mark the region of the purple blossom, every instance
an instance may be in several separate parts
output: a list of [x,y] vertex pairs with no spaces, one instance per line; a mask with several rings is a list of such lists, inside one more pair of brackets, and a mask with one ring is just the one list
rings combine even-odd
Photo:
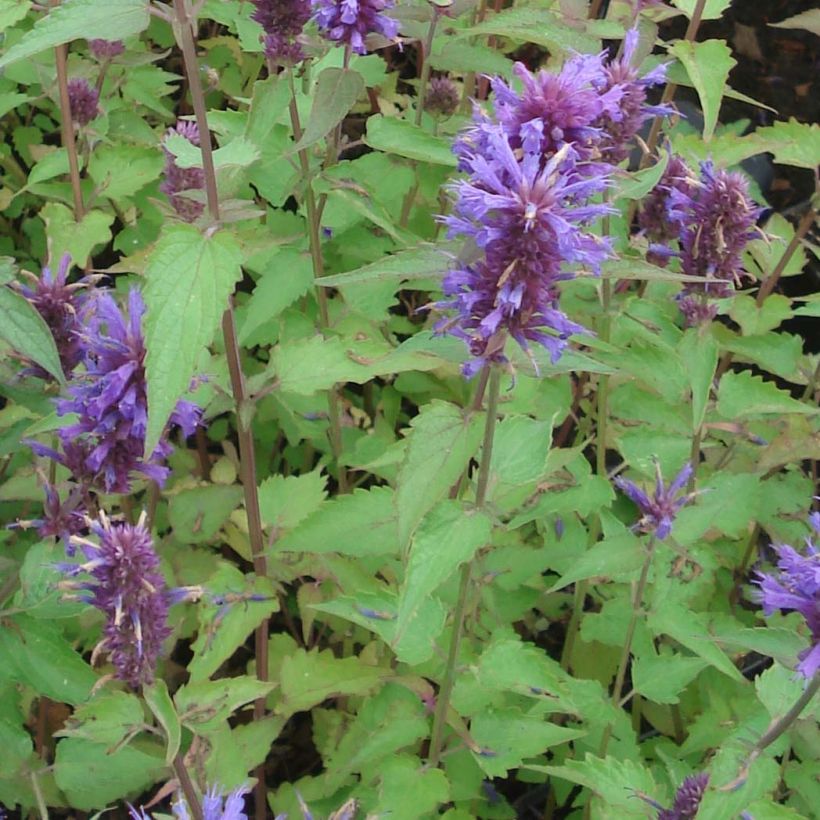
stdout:
[[[163,576],[158,572],[159,563],[150,534],[144,525],[144,513],[136,525],[111,523],[104,513],[97,520],[89,522],[92,533],[98,537],[99,545],[88,539],[74,537],[73,542],[82,552],[86,559],[85,563],[60,565],[71,580],[63,583],[63,587],[75,590],[75,596],[105,613],[106,619],[102,640],[94,651],[108,654],[119,678],[135,688],[152,683],[163,642],[172,633],[167,624],[168,605]],[[72,580],[79,575],[87,575],[91,579],[84,581]]]
[[72,120],[79,126],[85,126],[99,115],[99,91],[84,78],[73,78],[68,81],[68,93]]
[[659,467],[656,463],[656,483],[654,493],[651,497],[634,483],[621,477],[614,478],[615,485],[635,503],[642,516],[635,526],[640,531],[651,534],[659,540],[663,540],[670,534],[677,512],[694,497],[694,493],[681,493],[693,472],[692,464],[687,463],[669,485],[665,486]]
[[448,77],[442,76],[431,78],[424,101],[424,107],[426,111],[435,116],[450,117],[457,110],[460,100],[460,96],[456,84]]
[[[69,377],[82,360],[85,352],[83,337],[83,319],[89,303],[88,295],[85,290],[91,280],[84,277],[74,284],[68,284],[67,280],[71,262],[70,255],[64,254],[55,275],[47,265],[39,277],[29,274],[33,282],[32,287],[19,285],[18,289],[33,305],[50,329],[56,345],[64,374]],[[39,366],[32,366],[32,372],[43,378],[53,378]]]
[[398,35],[399,23],[381,12],[394,7],[394,0],[311,0],[313,8],[313,17],[324,36],[331,41],[348,45],[356,54],[366,54],[367,50],[365,40],[368,34],[376,33],[391,41]]
[[[769,615],[778,610],[799,612],[805,619],[811,634],[812,645],[800,653],[797,670],[809,680],[820,670],[820,554],[812,537],[807,537],[805,554],[801,554],[789,545],[775,545],[774,548],[778,555],[778,574],[758,574],[756,581],[760,586],[759,596],[762,601],[764,614]],[[813,513],[808,520],[815,536],[820,533],[820,517]]]
[[86,502],[82,489],[78,487],[72,487],[65,502],[61,500],[59,493],[49,482],[44,483],[45,498],[43,518],[31,523],[36,526],[41,538],[55,537],[61,539],[65,545],[68,554],[73,554],[73,548],[71,542],[71,537],[79,534],[87,528],[86,511]]
[[700,773],[686,778],[676,792],[672,807],[668,809],[660,809],[657,816],[658,820],[693,820],[696,816],[705,791],[708,785],[709,777],[708,773]]
[[[128,316],[123,314],[110,294],[103,292],[95,299],[95,309],[86,326],[86,342],[85,373],[76,376],[68,385],[69,398],[56,401],[58,415],[77,414],[78,420],[58,431],[63,452],[58,453],[40,444],[31,443],[35,452],[55,459],[68,468],[77,482],[86,487],[96,486],[106,492],[129,493],[132,472],[139,472],[162,484],[169,472],[162,462],[173,450],[165,435],[148,460],[143,459],[147,419],[147,387],[144,368],[145,348],[140,323],[145,309],[138,289],[130,291]],[[169,423],[178,425],[186,436],[193,433],[199,421],[201,410],[189,402],[179,401]]]
[[714,311],[703,310],[710,298],[724,298],[732,293],[732,283],[738,283],[745,272],[740,258],[746,245],[756,234],[755,224],[760,211],[750,198],[746,179],[742,174],[715,169],[711,162],[702,162],[701,177],[692,194],[686,194],[676,189],[671,192],[672,206],[685,213],[680,238],[681,269],[685,275],[701,277],[702,283],[686,283],[679,303],[689,325]]
[[437,330],[458,336],[467,342],[472,358],[462,369],[468,377],[488,362],[503,362],[504,336],[509,333],[529,355],[529,342],[536,342],[549,350],[553,362],[559,358],[571,334],[586,332],[584,328],[568,319],[558,306],[557,282],[571,277],[566,265],[586,265],[597,271],[600,262],[610,253],[610,242],[582,229],[610,209],[604,205],[588,205],[588,198],[603,191],[608,181],[604,175],[589,176],[575,161],[569,144],[545,162],[542,153],[518,150],[506,129],[480,118],[470,133],[455,148],[469,177],[452,185],[457,197],[454,214],[444,219],[450,237],[465,236],[483,252],[479,261],[458,266],[446,276],[443,285],[445,297],[436,307],[456,311],[456,317],[437,324]]
[[302,46],[298,39],[311,15],[311,7],[310,0],[252,0],[255,9],[251,16],[264,30],[263,42],[266,56],[275,63],[289,65],[300,62],[305,56]]
[[117,40],[111,41],[103,39],[92,39],[88,41],[89,48],[93,56],[100,62],[109,60],[121,54],[125,51],[125,46],[122,40]]
[[[193,222],[201,216],[205,208],[204,203],[196,201],[185,195],[184,192],[204,189],[205,181],[204,169],[195,167],[189,168],[181,168],[177,165],[175,156],[163,145],[165,156],[164,179],[158,188],[169,197],[172,206],[180,217],[187,222]],[[195,146],[200,147],[200,135],[196,122],[180,120],[166,132],[166,138],[177,135],[183,137]]]
[[622,56],[604,64],[602,68],[604,82],[599,85],[599,90],[604,96],[615,91],[620,92],[619,104],[614,107],[606,106],[596,124],[602,129],[601,156],[604,161],[616,164],[627,158],[634,139],[644,122],[651,117],[672,113],[673,109],[666,106],[646,106],[647,88],[665,81],[666,65],[661,65],[642,77],[632,63],[639,40],[639,32],[635,29],[626,32]]

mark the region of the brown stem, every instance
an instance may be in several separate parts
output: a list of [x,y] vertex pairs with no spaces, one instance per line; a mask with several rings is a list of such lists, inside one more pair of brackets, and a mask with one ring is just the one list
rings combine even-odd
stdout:
[[[240,460],[240,478],[243,488],[251,551],[255,573],[262,578],[267,574],[263,532],[259,503],[253,434],[250,424],[244,421],[244,412],[247,408],[247,392],[235,323],[232,298],[222,318],[222,326],[227,362],[236,409],[236,421]],[[215,223],[220,220],[218,191],[203,91],[200,79],[194,36],[194,21],[189,17],[185,0],[172,0],[184,63],[200,137],[208,212]],[[266,618],[255,630],[255,654],[257,678],[261,681],[268,681],[268,622]],[[267,801],[264,762],[256,770],[255,807],[257,820],[265,820]],[[259,720],[265,714],[265,697],[260,697],[254,703],[254,719]]]
[[174,771],[178,780],[191,814],[194,820],[203,820],[204,816],[197,792],[191,779],[181,753],[178,753],[174,759],[173,764]]

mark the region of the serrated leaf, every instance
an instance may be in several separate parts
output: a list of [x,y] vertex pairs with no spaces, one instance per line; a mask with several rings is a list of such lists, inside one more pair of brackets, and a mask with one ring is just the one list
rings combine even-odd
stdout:
[[343,68],[329,67],[320,72],[313,95],[312,108],[305,131],[293,150],[298,151],[307,148],[326,136],[347,115],[365,88],[364,79],[357,71]]
[[215,537],[224,523],[239,503],[243,496],[243,489],[237,485],[214,485],[210,485],[183,490],[171,496],[168,514],[176,539],[182,543],[194,543],[207,542]]
[[649,167],[634,173],[626,174],[617,179],[617,184],[612,200],[624,199],[633,200],[642,198],[657,185],[668,164],[671,154],[667,152],[663,152],[655,164]]
[[806,30],[820,37],[820,10],[816,9],[810,9],[788,18],[782,21],[773,23],[767,23],[770,27],[786,29],[799,29]]
[[75,219],[73,213],[68,207],[58,202],[49,202],[40,210],[40,216],[46,223],[46,232],[49,238],[50,254],[53,259],[60,259],[65,253],[69,254],[74,264],[82,267],[97,246],[106,244],[111,237],[110,228],[114,220],[114,215],[98,210],[88,211],[78,223]]
[[201,681],[184,685],[175,693],[174,700],[181,723],[198,733],[206,733],[210,730],[215,729],[237,709],[267,694],[277,685],[273,682],[263,682],[248,676],[238,676],[214,681]]
[[77,39],[96,39],[118,40],[137,34],[147,28],[149,21],[148,3],[144,0],[119,0],[115,5],[107,0],[64,0],[59,6],[49,8],[48,13],[39,17],[32,28],[0,58],[0,70],[13,63],[30,57],[40,52]]
[[742,417],[760,415],[800,413],[801,414],[814,414],[818,412],[817,408],[793,399],[788,393],[777,388],[776,385],[748,372],[726,372],[721,379],[718,394],[717,411],[725,418],[733,420]]
[[166,764],[170,766],[180,749],[182,733],[181,724],[166,684],[164,680],[158,679],[152,685],[143,687],[142,693],[146,703],[162,728],[166,739]]
[[286,717],[300,711],[305,711],[331,697],[368,694],[378,687],[384,679],[393,673],[388,669],[366,665],[357,657],[337,659],[330,650],[319,652],[315,650],[308,652],[300,650],[284,659],[280,671],[280,688],[282,699],[276,707],[276,712]]
[[451,149],[450,141],[435,136],[410,122],[376,115],[369,118],[367,124],[366,142],[371,148],[422,162],[427,162],[456,168],[457,160]]
[[409,621],[415,617],[423,602],[427,598],[447,580],[460,565],[471,560],[476,551],[487,544],[492,527],[491,518],[479,511],[465,509],[461,503],[447,500],[435,507],[421,524],[412,541],[406,572],[399,595],[396,636],[400,639]]
[[754,298],[746,295],[738,295],[733,298],[729,314],[733,320],[740,325],[743,336],[750,336],[763,334],[778,327],[781,323],[792,316],[791,300],[780,294],[770,294],[759,307]]
[[792,117],[787,122],[779,121],[770,126],[758,129],[754,136],[764,141],[767,150],[773,153],[775,162],[814,170],[820,162],[820,126],[816,123],[801,123]]
[[438,248],[430,246],[400,251],[352,271],[335,275],[322,277],[316,284],[323,287],[340,287],[361,283],[395,281],[397,290],[403,282],[417,279],[440,278],[450,269],[449,257]]
[[664,652],[660,655],[637,654],[633,661],[631,671],[633,684],[637,692],[655,703],[664,704],[675,704],[679,702],[678,694],[683,691],[707,664],[704,659],[670,652]]
[[[377,816],[390,816],[391,820],[416,820],[423,817],[438,816],[437,807],[449,801],[450,789],[448,778],[442,770],[429,768],[417,759],[408,755],[383,757],[379,767],[380,783],[379,794],[380,800],[373,810]],[[412,801],[406,798],[412,794]]]
[[[234,167],[246,167],[254,163],[260,156],[259,151],[253,143],[240,135],[213,152],[213,161],[215,169]],[[163,140],[163,146],[175,156],[177,166],[184,169],[197,167],[202,168],[202,152],[200,147],[193,144],[183,136],[178,134],[171,134]]]
[[64,383],[65,379],[56,345],[49,327],[37,311],[26,298],[7,287],[0,286],[0,337],[17,352],[38,365],[57,379],[60,383]]
[[292,476],[272,475],[259,486],[259,501],[263,523],[277,531],[291,530],[317,510],[325,499],[327,477],[321,473],[321,467],[313,471],[300,476]]
[[369,490],[356,490],[350,494],[324,501],[318,509],[275,545],[275,551],[302,551],[320,554],[331,552],[354,556],[381,555],[397,554],[398,550],[396,515],[392,489],[385,487],[375,487]]
[[697,431],[703,423],[718,359],[718,346],[712,334],[703,332],[698,328],[690,328],[684,334],[678,346],[678,350],[688,376],[692,395],[692,431]]
[[598,577],[617,577],[625,573],[636,571],[642,564],[645,558],[645,547],[635,535],[629,532],[600,541],[581,555],[573,565],[570,571],[566,573],[548,591],[554,592],[580,580]]
[[117,691],[110,691],[97,694],[90,700],[78,707],[56,735],[61,736],[80,738],[110,747],[114,747],[132,732],[144,724],[144,716],[139,699],[133,694]]
[[423,408],[411,423],[413,429],[409,439],[404,460],[398,474],[396,497],[399,541],[403,546],[408,542],[415,528],[430,509],[444,496],[461,475],[464,469],[479,447],[483,426],[483,415],[464,411],[452,403],[435,400]]
[[234,236],[224,230],[207,236],[190,225],[174,225],[166,228],[151,253],[145,271],[146,283],[144,294],[147,311],[145,319],[146,372],[148,386],[148,420],[144,452],[152,453],[178,401],[189,388],[199,357],[212,340],[236,283],[241,277],[241,251]]
[[4,751],[0,758],[0,778],[11,778],[16,776],[23,763],[29,759],[33,751],[33,743],[30,735],[22,726],[12,723],[4,718],[0,718],[0,747]]
[[737,62],[732,56],[731,51],[723,40],[710,40],[699,42],[680,40],[671,45],[670,53],[677,57],[684,66],[699,96],[704,117],[703,139],[708,142],[713,136],[719,115],[721,100],[724,94],[729,73]]
[[691,544],[711,528],[715,529],[731,537],[738,537],[744,533],[750,521],[754,519],[759,507],[759,500],[762,487],[759,476],[752,473],[714,473],[705,484],[696,486],[700,493],[694,501],[685,507],[678,513],[674,528],[674,538],[682,544]]
[[131,196],[159,177],[164,161],[163,155],[159,151],[139,146],[127,145],[102,145],[95,149],[89,161],[89,174],[94,181],[98,191],[101,195],[117,200]]

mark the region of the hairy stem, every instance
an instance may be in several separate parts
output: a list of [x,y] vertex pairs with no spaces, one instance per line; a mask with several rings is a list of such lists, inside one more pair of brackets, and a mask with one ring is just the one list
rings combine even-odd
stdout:
[[[324,263],[321,245],[320,213],[312,187],[309,158],[306,148],[297,152],[305,185],[305,206],[308,223],[308,235],[321,328],[325,332],[329,326],[329,317],[327,291],[317,282],[324,274]],[[338,488],[340,494],[347,493],[349,484],[346,469],[341,465],[342,439],[340,400],[337,385],[328,390],[329,438],[333,457],[336,464]],[[294,140],[298,143],[303,133],[298,110],[293,72],[288,72],[291,94],[289,109]]]
[[[229,305],[222,318],[222,326],[227,362],[236,409],[236,421],[240,463],[240,478],[243,488],[251,551],[255,573],[262,578],[267,574],[263,531],[259,504],[253,435],[251,427],[242,419],[247,402],[247,393],[234,317],[233,301],[229,300]],[[200,79],[194,36],[194,23],[189,16],[185,0],[172,0],[187,79],[200,136],[207,202],[209,213],[214,222],[219,222],[220,214],[217,184],[203,91]],[[255,630],[255,654],[257,678],[263,682],[268,680],[268,622],[266,618]],[[256,771],[255,807],[257,820],[264,820],[267,807],[264,762]],[[254,719],[259,720],[265,715],[265,697],[260,697],[254,703]]]
[[[618,668],[612,693],[612,701],[617,707],[620,703],[622,691],[631,653],[632,643],[637,624],[641,614],[644,595],[655,549],[656,542],[653,535],[649,541],[640,577],[632,598],[632,611],[623,645]],[[605,729],[598,755],[605,758],[613,727],[610,722]]]
[[[462,567],[457,601],[453,617],[453,628],[443,680],[438,694],[434,715],[428,763],[432,767],[438,766],[441,756],[445,725],[456,674],[456,667],[464,624],[464,619],[472,572],[473,561],[469,561]],[[488,393],[488,402],[476,494],[476,508],[480,509],[485,505],[486,499],[499,399],[501,374],[499,368],[486,365],[485,370],[489,370]]]
[[203,820],[203,811],[195,788],[180,752],[175,757],[173,763],[174,771],[183,793],[190,812],[194,820]]

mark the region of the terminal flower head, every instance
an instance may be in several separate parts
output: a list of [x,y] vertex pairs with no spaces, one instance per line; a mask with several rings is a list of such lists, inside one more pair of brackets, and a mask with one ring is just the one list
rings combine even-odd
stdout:
[[709,781],[709,773],[700,773],[686,778],[676,792],[672,807],[668,809],[661,809],[657,816],[658,820],[693,820],[696,816]]
[[394,0],[312,0],[313,16],[320,30],[327,39],[334,42],[349,45],[356,54],[367,54],[365,40],[368,34],[377,33],[389,40],[393,40],[397,36],[399,28],[398,21],[382,13],[394,6]]
[[[163,145],[165,156],[164,179],[158,188],[168,196],[172,206],[179,216],[187,222],[194,222],[204,212],[205,204],[185,196],[183,192],[203,190],[205,182],[204,170],[198,167],[182,168],[178,166],[174,154]],[[166,138],[177,135],[183,137],[194,146],[200,146],[200,134],[196,122],[180,120],[175,127],[167,129]]]
[[282,65],[292,65],[303,60],[305,55],[301,44],[298,39],[311,15],[311,7],[310,0],[253,0],[255,9],[251,17],[262,26],[264,32],[263,43],[266,56],[274,63]]
[[99,115],[99,92],[85,78],[73,78],[68,81],[68,90],[71,118],[78,126],[85,126]]

